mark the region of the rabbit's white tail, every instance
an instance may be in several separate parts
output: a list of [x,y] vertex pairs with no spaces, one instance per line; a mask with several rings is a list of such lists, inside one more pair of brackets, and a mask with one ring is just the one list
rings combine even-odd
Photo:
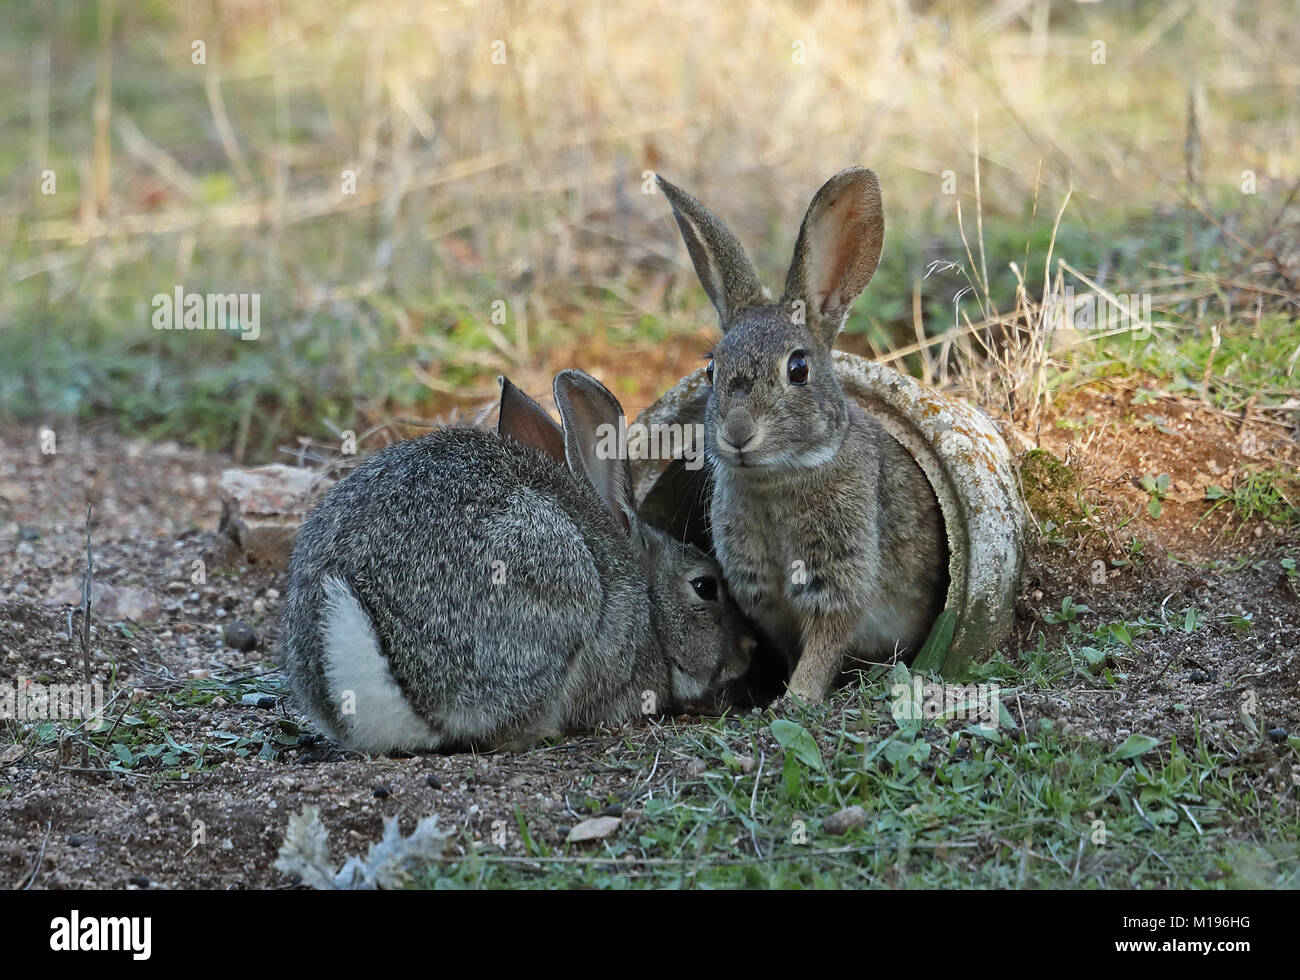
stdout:
[[370,617],[348,584],[336,576],[326,576],[323,581],[324,602],[320,617],[326,679],[330,693],[347,729],[347,745],[361,752],[383,752],[399,749],[436,749],[442,740],[409,705],[391,674],[387,660],[381,651]]

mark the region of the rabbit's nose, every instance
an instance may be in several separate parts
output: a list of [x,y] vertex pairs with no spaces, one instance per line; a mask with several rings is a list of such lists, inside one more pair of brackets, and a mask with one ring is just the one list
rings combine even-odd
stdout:
[[760,440],[760,433],[757,424],[750,418],[746,416],[730,418],[718,433],[718,438],[721,448],[728,449],[737,452],[744,452],[755,448]]

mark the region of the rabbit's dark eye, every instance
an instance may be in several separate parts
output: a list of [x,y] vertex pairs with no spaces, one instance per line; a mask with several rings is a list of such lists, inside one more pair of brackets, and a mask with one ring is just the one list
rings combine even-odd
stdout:
[[706,372],[708,383],[712,386],[714,379],[714,362],[711,357],[706,368]]
[[718,584],[716,578],[709,576],[694,578],[690,583],[696,593],[702,600],[710,602],[717,601],[718,595]]
[[807,383],[809,370],[804,350],[796,350],[790,355],[787,366],[787,376],[790,384],[803,385]]

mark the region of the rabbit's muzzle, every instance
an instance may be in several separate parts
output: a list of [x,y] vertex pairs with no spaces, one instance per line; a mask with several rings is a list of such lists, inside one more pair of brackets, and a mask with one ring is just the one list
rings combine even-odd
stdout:
[[746,465],[746,455],[751,456],[762,447],[764,440],[764,429],[744,406],[737,405],[719,423],[715,431],[715,443],[720,454],[729,461],[733,461],[741,465]]

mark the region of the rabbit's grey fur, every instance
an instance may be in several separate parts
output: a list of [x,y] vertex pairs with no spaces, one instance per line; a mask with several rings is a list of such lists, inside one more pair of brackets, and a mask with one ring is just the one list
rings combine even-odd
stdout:
[[[788,689],[807,700],[821,700],[850,658],[877,662],[898,653],[909,659],[917,653],[944,602],[948,581],[948,551],[941,513],[931,486],[917,463],[884,428],[844,394],[833,369],[831,349],[851,306],[873,275],[883,246],[884,219],[878,181],[873,171],[854,167],[831,178],[813,198],[800,230],[782,298],[774,302],[763,288],[743,248],[727,227],[693,198],[659,177],[702,283],[718,312],[723,336],[711,354],[713,379],[706,416],[706,439],[714,482],[710,511],[712,540],[726,580],[741,607],[785,653],[794,669]],[[803,351],[808,370],[806,384],[792,383],[787,370],[794,352]]]
[[[348,748],[371,752],[524,745],[543,735],[630,720],[647,710],[661,712],[690,701],[743,673],[750,644],[713,559],[642,524],[627,505],[627,461],[598,459],[594,452],[595,426],[616,422],[622,412],[612,394],[582,372],[561,372],[554,387],[565,425],[562,432],[539,407],[503,379],[501,435],[454,427],[390,446],[365,460],[329,492],[300,529],[290,564],[283,629],[287,669],[299,702],[326,732]],[[711,576],[718,584],[717,601],[705,601],[690,583]]]

